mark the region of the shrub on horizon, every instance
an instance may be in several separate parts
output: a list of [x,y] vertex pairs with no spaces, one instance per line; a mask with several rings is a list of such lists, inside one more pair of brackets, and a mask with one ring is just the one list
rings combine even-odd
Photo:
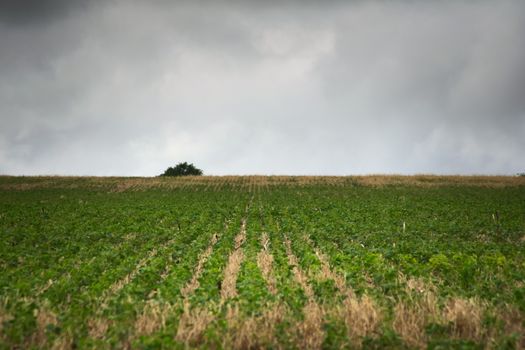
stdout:
[[198,176],[203,175],[203,171],[202,170],[197,168],[191,163],[184,162],[182,163],[178,163],[176,166],[167,168],[164,173],[159,176]]

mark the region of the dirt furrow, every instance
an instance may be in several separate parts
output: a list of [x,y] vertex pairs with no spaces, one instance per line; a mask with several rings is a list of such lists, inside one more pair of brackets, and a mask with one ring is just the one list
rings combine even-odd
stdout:
[[285,237],[284,242],[289,265],[292,266],[292,271],[296,282],[300,285],[309,301],[315,301],[314,297],[314,293],[312,287],[308,282],[308,278],[305,272],[300,268],[299,263],[297,257],[293,253],[291,247],[291,242],[288,237]]
[[[192,279],[185,288],[183,304],[183,312],[180,318],[175,339],[190,347],[202,343],[204,337],[204,333],[207,328],[214,320],[215,316],[211,309],[216,305],[208,305],[208,307],[192,307],[187,297],[198,288],[198,280],[205,262],[212,253],[213,246],[217,242],[217,237],[214,237],[214,241],[202,255],[198,265]],[[244,217],[241,222],[241,227],[239,232],[234,239],[234,248],[232,253],[230,253],[227,264],[224,270],[224,276],[220,288],[220,299],[219,308],[227,300],[237,295],[236,284],[239,272],[244,256],[242,245],[246,239],[246,219],[253,197],[252,197],[246,207]]]
[[305,239],[310,246],[314,251],[317,257],[321,264],[321,278],[333,280],[338,291],[341,295],[348,296],[355,296],[352,288],[346,285],[345,277],[335,272],[330,265],[328,257],[321,251],[317,248],[309,236],[305,234]]
[[261,237],[261,245],[262,247],[260,251],[257,255],[257,264],[266,282],[269,292],[274,295],[277,294],[277,286],[276,282],[275,277],[272,272],[273,264],[273,255],[269,253],[269,246],[270,242],[268,234],[264,232]]
[[123,288],[128,284],[139,274],[141,269],[146,266],[148,262],[158,254],[158,251],[163,249],[174,241],[173,239],[163,244],[161,247],[151,249],[147,255],[138,262],[134,269],[123,278],[117,281],[110,286],[105,292],[103,298],[103,305],[105,305],[108,298],[115,294]]
[[314,251],[321,264],[321,279],[332,279],[340,295],[344,297],[343,303],[334,309],[328,311],[343,320],[346,326],[349,337],[354,346],[360,346],[362,337],[374,335],[378,330],[383,318],[382,313],[380,309],[373,299],[366,295],[357,298],[352,288],[346,285],[345,277],[333,270],[326,255],[317,248],[308,235],[305,235],[305,239]]
[[221,286],[221,303],[223,303],[228,299],[236,296],[237,294],[236,284],[238,276],[239,271],[243,260],[244,260],[244,253],[242,249],[242,245],[246,238],[246,220],[244,217],[242,220],[240,232],[238,233],[234,239],[234,250],[230,255],[226,266],[224,272],[224,277]]
[[88,320],[88,331],[91,337],[100,339],[104,337],[111,323],[108,319],[101,317],[102,311],[108,307],[109,300],[122,289],[131,282],[132,282],[144,267],[148,264],[150,260],[157,256],[157,254],[175,242],[176,238],[172,238],[158,247],[151,249],[137,264],[134,269],[123,278],[112,284],[103,294],[97,310],[96,315]]
[[181,291],[183,298],[183,312],[180,317],[175,339],[189,345],[199,341],[202,336],[202,334],[213,319],[213,315],[210,311],[203,308],[196,308],[192,309],[190,305],[189,298],[199,286],[199,282],[198,281],[202,274],[204,265],[212,253],[214,247],[218,240],[218,235],[214,234],[210,243],[204,252],[199,257],[198,262],[191,279]]
[[303,320],[297,323],[295,332],[296,336],[295,342],[296,342],[299,348],[310,349],[320,349],[322,345],[325,335],[323,328],[324,311],[316,301],[313,289],[308,280],[306,273],[300,268],[297,257],[293,253],[291,247],[291,242],[288,237],[285,237],[284,241],[287,257],[290,265],[292,269],[295,280],[300,285],[308,299],[307,303],[303,309]]
[[181,291],[181,293],[184,298],[188,298],[199,286],[199,282],[198,281],[202,274],[204,265],[212,253],[214,247],[218,240],[218,235],[214,234],[208,246],[204,252],[200,254],[198,262],[191,279],[185,286]]
[[191,308],[189,301],[185,300],[183,303],[183,312],[180,318],[176,334],[175,339],[183,343],[187,346],[193,346],[202,342],[204,338],[204,332],[211,322],[216,318],[210,309],[205,307],[201,307]]
[[[142,311],[135,321],[135,335],[149,335],[156,331],[165,327],[166,321],[169,315],[173,313],[174,305],[167,303],[162,303],[153,299],[148,299]],[[191,278],[181,290],[183,298],[184,311],[181,317],[183,321],[179,323],[179,328],[177,332],[178,339],[183,337],[178,334],[184,334],[184,320],[191,319],[189,304],[189,298],[199,286],[199,280],[203,271],[204,265],[212,253],[215,245],[218,241],[219,235],[214,233],[209,244],[204,251],[200,253],[196,267]],[[163,281],[169,274],[171,264],[168,264],[160,276]],[[224,228],[225,230],[229,227],[225,220]]]

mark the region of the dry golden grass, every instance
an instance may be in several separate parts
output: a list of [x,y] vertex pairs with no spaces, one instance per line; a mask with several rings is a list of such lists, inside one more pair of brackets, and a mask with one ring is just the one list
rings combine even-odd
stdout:
[[[210,243],[204,252],[199,257],[198,262],[191,279],[181,291],[183,298],[183,312],[180,318],[176,335],[177,340],[189,345],[200,341],[203,333],[208,325],[213,319],[212,313],[203,308],[191,309],[190,306],[189,298],[199,286],[198,280],[202,274],[203,268],[205,263],[213,251],[214,246],[218,240],[218,235],[214,234]],[[191,328],[195,326],[195,330]]]
[[345,277],[335,272],[330,265],[327,257],[314,245],[309,236],[305,236],[305,238],[314,251],[321,264],[321,269],[319,278],[322,280],[333,280],[338,291],[344,298],[341,305],[336,305],[335,309],[328,311],[339,319],[342,319],[346,326],[348,337],[353,346],[361,347],[361,341],[363,337],[367,336],[371,337],[377,335],[383,318],[382,312],[373,299],[366,295],[360,298],[357,298],[352,288],[346,285]]
[[517,337],[516,341],[514,345],[516,349],[525,349],[525,316],[515,307],[509,305],[505,305],[498,314],[498,318],[503,322],[504,326],[504,334],[509,335],[515,334]]
[[275,278],[272,272],[273,264],[273,255],[269,253],[269,247],[270,241],[267,233],[263,233],[261,237],[261,242],[262,248],[257,256],[257,264],[266,282],[267,287],[270,293],[274,295],[277,293],[277,287]]
[[320,349],[324,340],[325,334],[323,328],[325,317],[325,311],[314,301],[310,300],[303,309],[303,319],[295,323],[295,332],[296,337],[295,342],[300,349]]
[[256,337],[258,329],[258,325],[255,318],[247,317],[242,316],[240,311],[238,305],[228,305],[226,311],[226,319],[228,330],[222,341],[222,346],[225,348],[240,349],[253,349],[261,346]]
[[73,349],[73,337],[69,333],[65,333],[58,337],[53,343],[51,347],[52,350],[68,350]]
[[[152,299],[156,294],[156,290],[153,290],[150,294],[143,309],[140,312],[135,320],[134,328],[135,332],[131,339],[136,336],[147,335],[151,334],[165,327],[167,318],[173,313],[174,307],[170,304],[166,303],[162,303],[156,300]],[[184,287],[181,292],[185,301],[199,286],[198,280],[202,273],[203,266],[213,250],[213,246],[217,243],[218,235],[214,234],[206,250],[200,254],[198,262],[191,279]],[[108,296],[122,288],[125,284],[130,282],[142,267],[153,257],[157,254],[157,250],[154,249],[143,259],[138,263],[134,270],[123,279],[114,284],[109,290]],[[161,281],[168,277],[170,269],[168,264],[161,274]],[[167,247],[173,240],[170,240],[162,245],[160,249]]]
[[235,297],[237,294],[236,284],[238,276],[239,271],[243,260],[244,260],[244,254],[242,250],[235,250],[229,257],[227,265],[224,271],[224,275],[223,280],[221,286],[221,300],[225,301],[227,299]]
[[236,304],[227,306],[225,319],[227,324],[227,330],[222,339],[221,346],[225,349],[260,349],[273,348],[278,349],[282,347],[275,335],[275,331],[278,324],[284,321],[289,316],[287,307],[281,303],[268,304],[266,309],[258,315],[248,316],[242,313]]
[[335,272],[330,265],[329,261],[325,254],[320,251],[314,244],[308,235],[305,235],[305,239],[307,242],[313,249],[317,257],[321,264],[321,269],[319,278],[322,280],[333,280],[338,291],[342,295],[346,297],[353,297],[354,293],[351,287],[346,286],[345,277]]
[[427,337],[425,333],[425,327],[427,324],[427,314],[425,314],[424,306],[418,304],[413,305],[403,302],[398,302],[394,309],[394,313],[393,328],[405,343],[411,347],[418,348],[424,348],[427,342]]
[[383,319],[383,315],[381,310],[372,298],[366,295],[365,295],[360,298],[352,297],[347,297],[337,311],[337,314],[343,319],[347,329],[348,337],[354,346],[360,346],[363,337],[367,336],[372,337],[379,334],[379,330]]
[[372,337],[378,334],[383,319],[383,315],[381,310],[375,302],[369,296],[365,295],[360,298],[357,298],[352,288],[346,285],[345,277],[337,273],[332,269],[327,258],[313,243],[307,234],[305,238],[309,245],[313,248],[315,253],[321,264],[321,269],[319,277],[322,280],[333,280],[338,291],[344,298],[342,304],[333,306],[325,313],[333,315],[338,319],[342,320],[346,326],[348,337],[354,347],[360,347],[362,338],[366,336]]
[[467,339],[479,342],[483,340],[485,332],[482,324],[484,312],[486,308],[486,304],[475,298],[466,299],[457,297],[455,298],[451,298],[446,304],[443,311],[443,319],[447,322],[452,325],[452,336],[461,339]]
[[295,281],[300,285],[308,299],[307,305],[303,308],[303,319],[295,324],[295,330],[294,332],[296,336],[295,342],[298,344],[299,348],[312,349],[319,349],[321,346],[325,336],[323,328],[323,322],[325,313],[323,309],[319,306],[315,300],[313,289],[309,282],[306,273],[300,268],[297,257],[292,253],[291,242],[288,237],[285,236],[284,243],[289,265],[292,266],[292,270]]
[[458,185],[465,186],[494,187],[504,187],[521,186],[525,185],[525,177],[519,176],[485,176],[481,175],[475,176],[467,176],[451,175],[447,176],[433,175],[416,175],[412,176],[398,175],[368,175],[366,176],[357,176],[353,177],[359,185],[378,187],[389,185],[405,185],[425,187],[452,186]]
[[297,257],[293,253],[291,247],[291,241],[285,236],[284,243],[285,247],[289,265],[292,266],[292,270],[294,277],[295,281],[300,285],[309,301],[314,301],[314,294],[313,290],[311,286],[308,282],[308,278],[305,272],[300,268]]
[[37,289],[35,293],[36,296],[38,296],[42,294],[46,291],[54,284],[54,280],[50,279],[46,282],[46,284],[38,288]]
[[180,318],[176,334],[175,339],[183,343],[187,346],[194,346],[203,343],[204,339],[204,332],[209,325],[215,318],[212,312],[207,308],[191,308],[189,302],[184,302],[184,311]]
[[[393,328],[406,344],[415,348],[426,348],[428,337],[425,331],[426,326],[432,323],[449,327],[451,338],[471,340],[475,342],[488,344],[494,341],[495,331],[484,328],[483,323],[484,316],[489,310],[487,303],[474,298],[451,297],[444,301],[444,307],[439,306],[436,287],[420,279],[406,279],[401,274],[400,282],[405,283],[408,300],[399,300],[394,309],[394,319],[392,324]],[[514,324],[515,318],[510,316],[508,324]],[[501,318],[500,313],[496,311],[496,316]]]
[[136,335],[149,335],[161,329],[165,328],[167,318],[173,311],[173,306],[167,303],[162,303],[153,300],[149,300],[146,304],[137,318],[136,318],[134,327]]
[[8,312],[7,304],[8,302],[7,298],[3,298],[0,302],[0,340],[5,338],[4,337],[3,329],[4,325],[4,322],[7,322],[13,319],[12,315]]
[[436,289],[434,286],[419,278],[412,278],[408,279],[400,273],[399,280],[400,284],[405,284],[406,292],[408,299],[398,301],[394,308],[393,328],[396,332],[407,345],[416,348],[422,348],[426,346],[428,338],[425,332],[425,327],[431,322],[438,323],[442,323],[442,317],[437,298]]
[[242,249],[242,245],[246,238],[246,219],[242,219],[241,228],[239,232],[234,239],[234,250],[230,255],[226,266],[224,270],[224,275],[223,280],[221,286],[221,303],[228,299],[236,296],[237,294],[236,284],[238,276],[239,271],[243,260],[244,260],[244,253]]
[[88,333],[91,338],[99,339],[103,339],[105,337],[106,333],[109,328],[111,324],[110,320],[107,319],[99,316],[91,318],[90,318],[87,323],[88,329]]
[[[189,298],[199,286],[198,280],[202,272],[204,264],[211,254],[214,246],[219,237],[215,234],[206,250],[200,256],[192,278],[182,290],[183,299],[183,312],[180,318],[175,339],[184,343],[187,347],[203,342],[203,334],[208,326],[214,319],[211,309],[213,305],[206,307],[191,308]],[[226,266],[224,270],[224,276],[221,285],[221,296],[220,305],[224,304],[226,300],[237,295],[236,283],[238,275],[244,256],[242,245],[246,239],[246,220],[244,217],[241,222],[241,227],[239,232],[235,237],[233,251],[230,255]],[[251,199],[245,210],[247,212],[251,203]]]
[[434,293],[438,290],[434,285],[429,283],[421,278],[409,278],[407,279],[404,275],[400,273],[398,278],[401,283],[406,285],[405,289],[407,294],[411,294],[418,293],[426,295],[427,294]]
[[467,186],[496,187],[525,186],[525,176],[463,176],[451,175],[447,176],[433,175],[361,175],[359,176],[192,176],[167,178],[169,177],[65,177],[55,176],[17,177],[3,176],[4,182],[0,184],[0,189],[5,190],[25,191],[40,188],[95,188],[104,189],[111,192],[138,191],[153,188],[162,188],[199,187],[205,190],[215,190],[226,184],[240,188],[245,188],[251,191],[282,185],[293,186],[327,185],[332,186],[360,185],[378,187],[389,185],[405,185],[429,187],[462,185]]
[[353,295],[353,292],[351,288],[346,286],[345,278],[341,275],[334,272],[330,265],[326,256],[317,249],[315,251],[316,255],[321,263],[321,273],[320,278],[325,280],[329,279],[334,281],[336,287],[340,294],[345,295]]
[[49,325],[57,325],[58,321],[56,315],[50,309],[46,302],[38,309],[34,309],[34,314],[36,321],[36,328],[34,333],[32,334],[30,342],[31,344],[40,348],[44,347],[47,343],[47,337],[46,330]]

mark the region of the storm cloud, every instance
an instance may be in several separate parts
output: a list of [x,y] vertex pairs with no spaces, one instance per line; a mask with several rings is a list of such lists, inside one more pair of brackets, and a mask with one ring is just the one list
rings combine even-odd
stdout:
[[512,174],[525,170],[525,1],[284,1],[22,1],[0,1],[0,174],[135,175],[155,175],[179,161],[193,162],[208,174],[331,174],[401,173]]

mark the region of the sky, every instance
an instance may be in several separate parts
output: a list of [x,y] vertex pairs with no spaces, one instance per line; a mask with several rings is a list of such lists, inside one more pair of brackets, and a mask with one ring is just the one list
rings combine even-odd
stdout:
[[100,175],[154,176],[179,162],[190,161],[210,175],[243,174],[332,175],[373,174],[514,174],[525,171],[525,6],[524,0],[478,1],[445,0],[439,1],[318,1],[312,0],[258,1],[18,0],[0,0],[0,174],[21,175]]

